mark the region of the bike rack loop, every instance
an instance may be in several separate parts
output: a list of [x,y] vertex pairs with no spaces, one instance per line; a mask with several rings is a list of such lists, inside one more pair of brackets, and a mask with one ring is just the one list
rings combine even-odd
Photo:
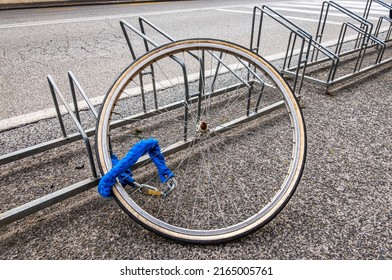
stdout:
[[[297,92],[296,90],[299,74],[300,69],[302,68],[302,72],[304,75],[309,55],[310,46],[312,42],[312,36],[308,33],[297,26],[285,18],[284,16],[265,5],[264,4],[261,8],[256,6],[254,7],[253,12],[252,25],[250,41],[250,49],[258,54],[260,50],[261,33],[264,14],[266,15],[291,31],[290,34],[287,47],[286,49],[286,53],[281,71],[285,70],[290,68],[291,63],[297,38],[301,38],[301,46],[299,52],[298,51],[299,56],[295,74],[294,76],[293,91],[299,96],[302,88],[303,76],[299,82],[299,86]],[[257,12],[260,12],[260,19],[257,31],[257,39],[253,38],[255,37],[256,22]],[[307,43],[308,46],[304,52],[305,44]],[[302,57],[305,52],[305,58]]]
[[[91,170],[93,178],[98,178],[97,173],[94,162],[93,155],[90,142],[88,137],[80,122],[80,117],[79,112],[75,114],[72,110],[69,105],[66,101],[65,98],[52,78],[49,74],[47,78],[55,105],[57,115],[64,138],[67,137],[65,128],[59,108],[58,102],[56,96],[57,95],[59,97],[72,119],[84,141],[88,155]],[[70,71],[69,77],[71,84],[73,100],[74,100],[75,111],[77,111],[77,105],[74,87],[73,75]],[[97,118],[97,114],[95,109],[91,109],[93,107],[89,101],[87,106],[90,106],[90,110],[94,113],[94,117]],[[83,94],[82,94],[84,98],[88,100],[82,89]],[[76,84],[80,90],[79,84],[80,83],[76,83]]]
[[[44,196],[29,202],[0,214],[0,226],[3,226],[23,218],[55,204],[85,191],[97,185],[99,181],[99,177],[97,174],[90,142],[88,137],[94,134],[94,129],[85,130],[80,123],[80,117],[79,110],[76,99],[76,88],[86,102],[89,109],[96,120],[98,115],[94,107],[72,72],[68,72],[68,75],[75,112],[71,108],[51,76],[47,77],[57,116],[59,122],[63,137],[26,148],[0,157],[0,165],[8,163],[39,153],[74,142],[81,139],[84,141],[89,160],[92,177],[76,183]],[[68,114],[70,115],[79,132],[69,135],[67,135],[63,121],[60,107],[57,99],[57,95],[59,97]]]
[[[283,15],[269,7],[264,5],[263,7],[254,7],[250,45],[251,50],[259,54],[262,27],[264,18],[264,14],[290,31],[290,34],[282,68],[280,72],[285,75],[290,77],[294,77],[293,91],[297,90],[295,95],[300,96],[303,80],[307,80],[321,84],[329,83],[334,77],[339,60],[339,58],[329,50],[313,39],[312,35],[289,20]],[[331,65],[326,82],[306,76],[305,73],[308,66],[312,64],[309,63],[310,49],[315,48],[323,53],[327,60],[331,60]],[[302,39],[301,48],[298,50],[294,51],[296,39],[298,38]],[[261,13],[257,31],[257,39],[255,39],[256,34],[255,30],[257,13]],[[291,66],[292,57],[296,55],[299,55],[297,66]],[[299,85],[297,88],[298,78],[300,77]],[[305,54],[305,58],[301,57]],[[302,68],[301,74],[300,72],[301,66]],[[291,39],[294,35],[294,40]],[[256,47],[254,44],[256,40]]]
[[[135,51],[134,53],[132,43],[126,31],[128,29],[143,39],[146,52],[150,51],[149,44],[158,48],[158,44],[151,40],[147,35],[145,26],[147,25],[169,42],[174,42],[177,40],[143,17],[139,17],[140,31],[128,23],[122,20],[120,22],[122,29],[127,41],[128,46],[134,59],[136,58]],[[204,88],[204,79],[205,75],[204,66],[205,65],[203,52],[201,57],[193,53],[187,52],[201,64],[199,76],[199,90],[194,93],[189,93],[189,88],[188,86],[189,82],[186,73],[186,66],[183,61],[175,56],[171,56],[172,59],[180,65],[184,76],[185,93],[186,102],[189,102],[190,98],[198,96],[199,107],[198,112],[198,116],[200,116],[201,97],[205,95]],[[248,81],[246,81],[237,75],[231,68],[231,67],[222,61],[222,53],[220,57],[212,53],[210,53],[214,59],[218,61],[216,68],[211,87],[211,92],[213,92],[215,83],[221,66],[223,66],[226,70],[230,72],[238,79],[241,84],[240,87],[245,86],[249,88],[251,87]],[[150,72],[146,73],[151,75],[153,82],[154,97],[156,101],[156,87],[154,79],[154,70],[152,66]],[[252,69],[243,63],[243,67],[252,73]],[[247,113],[249,116],[250,108],[250,100],[249,98]],[[186,126],[185,128],[184,134],[186,138]],[[140,82],[143,86],[142,76]],[[248,94],[251,95],[251,89]]]
[[[285,59],[281,73],[294,78],[294,82],[297,82],[298,76],[307,81],[325,86],[327,93],[332,86],[350,79],[354,77],[371,71],[392,62],[392,58],[382,59],[386,48],[386,42],[389,41],[392,31],[392,20],[386,17],[380,17],[375,33],[372,36],[373,25],[368,20],[357,15],[340,5],[332,1],[324,1],[322,6],[316,35],[314,39],[305,31],[290,21],[284,16],[265,6],[254,9],[251,38],[251,50],[259,52],[259,44],[254,47],[253,45],[255,34],[254,25],[256,14],[256,10],[261,10],[262,14],[268,15],[283,26],[287,28],[291,31]],[[330,51],[328,46],[322,46],[322,39],[326,24],[326,22],[330,8],[333,8],[356,22],[360,23],[360,28],[350,22],[343,22],[335,52]],[[302,74],[298,72],[301,67],[299,58],[298,66],[290,67],[290,62],[294,53],[301,57],[303,49],[293,52],[292,46],[289,55],[290,41],[295,31],[308,35],[302,36],[303,40],[308,40],[311,47],[311,56],[309,53],[309,59],[304,62]],[[342,58],[354,53],[358,53],[357,59],[352,73],[335,78],[335,75],[339,65],[343,62]],[[304,73],[312,66],[316,66],[324,63],[331,60],[331,67],[329,67],[329,73],[324,81],[310,76]],[[347,27],[358,33],[355,50],[350,50],[343,53],[341,51],[342,42],[345,42],[345,38]],[[362,63],[366,54],[366,50],[373,47],[379,50],[376,58],[374,64],[366,67],[362,67]],[[391,23],[385,40],[377,38],[380,31],[381,20]],[[388,9],[392,10],[392,6],[380,0],[373,0],[377,3]],[[261,15],[259,26],[257,43],[259,42],[263,18]],[[365,9],[365,15],[369,14],[370,7],[372,0],[368,0],[367,6]],[[318,58],[320,52],[324,54],[325,58]],[[286,60],[289,59],[288,67],[286,67]]]

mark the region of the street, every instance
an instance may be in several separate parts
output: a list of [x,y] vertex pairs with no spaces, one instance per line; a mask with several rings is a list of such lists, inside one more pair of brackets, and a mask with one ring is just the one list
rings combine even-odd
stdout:
[[[338,91],[333,96],[325,94],[325,88],[306,82],[303,87],[302,107],[307,131],[307,160],[303,175],[296,192],[281,213],[265,226],[248,236],[225,244],[205,246],[179,243],[158,236],[144,229],[127,216],[112,199],[102,199],[94,188],[0,228],[0,259],[185,259],[244,259],[392,259],[392,195],[391,191],[392,173],[391,105],[392,101],[391,65],[379,72]],[[201,0],[148,3],[78,6],[0,11],[0,145],[2,154],[60,137],[61,133],[55,113],[47,79],[49,73],[71,103],[67,71],[73,72],[95,105],[99,105],[103,97],[124,68],[133,61],[118,21],[124,20],[139,28],[138,17],[144,17],[176,39],[200,37],[222,39],[249,47],[253,7],[265,4],[275,9],[312,34],[316,32],[322,0],[300,1],[289,0],[275,1]],[[85,179],[91,177],[85,148],[81,140],[71,144],[0,166],[0,209],[1,213]],[[264,26],[261,54],[273,64],[284,55],[287,45],[287,35],[275,21],[269,19]],[[324,41],[336,44],[343,17],[333,10],[328,21],[329,33],[325,34]],[[338,1],[361,15],[366,0]],[[368,19],[375,24],[378,16],[389,14],[385,8],[374,6]],[[144,53],[143,41],[133,35],[138,57]],[[160,44],[168,42],[152,32],[151,38]],[[96,121],[92,120],[87,127],[94,127]],[[67,127],[76,127],[69,121]]]
[[[44,117],[53,116],[53,106],[46,77],[49,73],[58,84],[60,89],[65,93],[70,92],[66,74],[70,69],[76,76],[90,98],[102,97],[119,74],[132,60],[119,24],[122,19],[138,27],[138,17],[143,16],[176,39],[192,38],[214,38],[227,40],[249,47],[253,6],[267,4],[268,1],[176,1],[140,4],[128,4],[49,8],[5,11],[0,11],[0,36],[1,40],[0,57],[0,91],[2,98],[0,105],[0,130],[8,129],[12,124],[18,125],[27,122],[32,122]],[[297,1],[274,1],[271,6],[286,16],[313,35],[316,30],[322,1],[311,1],[298,3]],[[271,20],[265,28],[266,33],[261,54],[266,57],[284,52],[288,35],[283,32],[277,32],[278,25]],[[340,1],[360,14],[364,6],[364,1]],[[335,13],[329,21],[337,30],[341,27],[336,24],[343,16]],[[145,52],[141,41],[138,37],[134,42],[139,56]],[[152,37],[159,43],[165,43],[166,41],[152,33]],[[376,6],[377,17],[386,12]],[[337,40],[333,36],[325,40]],[[374,21],[372,13],[369,17]]]

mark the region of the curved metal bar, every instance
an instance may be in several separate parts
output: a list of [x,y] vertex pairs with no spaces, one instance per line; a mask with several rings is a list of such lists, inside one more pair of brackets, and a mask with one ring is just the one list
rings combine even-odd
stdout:
[[91,111],[95,119],[99,118],[98,117],[98,114],[94,106],[91,102],[90,100],[73,73],[74,72],[69,71],[68,74],[71,90],[72,95],[74,100],[75,113],[78,118],[78,119],[80,123],[80,119],[76,96],[75,85],[79,92],[82,96],[88,107]]
[[[91,147],[89,139],[85,131],[71,108],[55,83],[53,79],[49,74],[47,77],[51,90],[52,94],[54,97],[55,102],[57,102],[56,95],[60,97],[60,99],[68,112],[80,133],[81,134],[87,149],[88,156],[93,178],[97,178],[98,177],[95,166]],[[65,132],[65,129],[63,125],[62,124],[62,128]],[[61,114],[60,117],[61,119]]]

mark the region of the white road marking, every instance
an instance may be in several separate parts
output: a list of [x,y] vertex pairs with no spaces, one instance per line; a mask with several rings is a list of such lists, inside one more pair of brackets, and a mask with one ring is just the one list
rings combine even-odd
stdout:
[[[282,9],[289,11],[293,11],[298,12],[307,13],[311,7],[304,5],[297,5],[293,7],[296,7],[301,8],[301,7],[306,8],[308,9],[294,9],[286,7],[286,5],[282,5],[278,6],[279,5],[272,5],[273,9]],[[364,12],[364,8],[362,9],[354,9],[346,7],[344,8],[346,8],[350,11],[360,16],[362,16]],[[387,15],[386,9],[385,11],[370,11],[370,14],[375,15]],[[330,11],[338,11],[337,9],[331,6],[330,9]],[[318,6],[318,12],[316,13],[320,14],[321,9],[321,5],[319,8]],[[340,16],[341,16],[345,14],[341,13]]]
[[[27,22],[8,24],[1,24],[0,29],[13,28],[26,27],[46,25],[59,24],[72,23],[83,22],[98,21],[124,18],[144,16],[160,15],[180,13],[198,12],[199,11],[214,10],[218,8],[236,8],[245,6],[243,5],[232,5],[230,6],[211,7],[199,8],[183,9],[168,11],[143,12],[127,14],[121,14],[104,16],[76,18],[55,20],[41,21],[31,22]],[[253,5],[258,5],[258,2]]]
[[[301,17],[287,16],[285,14],[285,18],[290,19],[292,19],[302,21],[315,22],[319,22],[319,20],[317,19],[313,19]],[[253,12],[247,11],[234,10],[226,9],[217,9],[217,10],[225,12],[243,13],[248,14],[253,14]],[[327,21],[328,24],[336,25],[340,25],[343,23],[339,22],[331,21]]]
[[[301,3],[296,4],[292,4],[290,3],[286,4],[282,3],[277,3],[272,5],[272,7],[276,7],[276,6],[289,8],[290,7],[297,8],[316,9],[321,10],[322,5],[320,4],[314,5],[315,3],[309,4],[311,3],[307,3],[299,4]],[[365,9],[365,5],[360,6],[354,5],[340,5],[347,9],[353,12],[358,12],[359,15],[362,15]],[[376,14],[383,15],[387,13],[387,9],[382,7],[378,8],[374,8],[372,7],[370,11],[370,14]]]
[[[7,130],[36,122],[46,119],[54,118],[57,116],[55,108],[48,108],[42,110],[6,119],[0,120],[0,132],[6,130]],[[157,91],[162,87],[169,86],[173,85],[174,81],[178,83],[184,80],[180,77],[178,78],[174,78],[169,81],[162,81],[157,87]],[[141,94],[137,88],[132,88],[134,89],[127,90],[123,96],[123,98],[130,96],[137,96]],[[271,61],[284,58],[285,52],[265,57],[266,60]],[[100,96],[89,99],[94,106],[101,104],[103,102],[104,96]],[[88,108],[87,104],[83,101],[78,101],[78,107],[80,111],[87,110]],[[188,80],[192,81],[199,77],[199,73],[196,73],[188,75]],[[65,106],[61,105],[60,107],[60,111],[62,115],[67,113]],[[144,88],[147,91],[152,90],[152,85],[145,85]],[[233,65],[228,66],[233,69],[239,65],[234,63]],[[72,110],[74,109],[73,103],[69,103]],[[206,72],[206,76],[210,73]]]
[[[337,0],[339,1],[334,1],[338,4],[342,6],[346,6],[344,5],[351,6],[355,6],[362,7],[364,8],[366,4],[366,1],[361,2],[357,1],[343,1]],[[386,8],[375,2],[373,2],[371,6],[371,9],[386,9]],[[383,0],[389,5],[390,5],[390,1],[386,0],[387,1]]]
[[[280,11],[293,12],[305,14],[311,14],[320,15],[320,11],[314,11],[307,9],[308,10],[295,9],[289,8],[275,7],[271,8],[278,11]],[[328,16],[341,17],[347,17],[346,15],[342,13],[330,12],[329,11]],[[378,18],[376,17],[368,17],[368,19],[373,20],[378,20]]]
[[[321,9],[322,3],[314,2],[297,2],[295,3],[275,3],[271,5],[275,6],[294,7],[301,7],[310,8],[312,5],[313,7]],[[350,9],[352,8],[357,9],[361,9],[362,13],[364,11],[366,4],[365,2],[347,2],[335,1],[336,3],[345,8]],[[381,11],[386,11],[386,8],[379,5],[378,6],[374,5],[372,5],[370,10]]]

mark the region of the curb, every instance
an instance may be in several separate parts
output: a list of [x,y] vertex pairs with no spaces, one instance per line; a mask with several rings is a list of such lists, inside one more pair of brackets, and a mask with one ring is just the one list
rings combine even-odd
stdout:
[[16,1],[13,3],[0,3],[0,11],[5,10],[25,9],[57,7],[74,6],[100,5],[116,4],[133,3],[163,2],[169,0],[100,0],[96,1],[90,0],[64,0],[42,1],[39,0],[35,1],[34,0],[29,2],[27,1],[21,3]]

